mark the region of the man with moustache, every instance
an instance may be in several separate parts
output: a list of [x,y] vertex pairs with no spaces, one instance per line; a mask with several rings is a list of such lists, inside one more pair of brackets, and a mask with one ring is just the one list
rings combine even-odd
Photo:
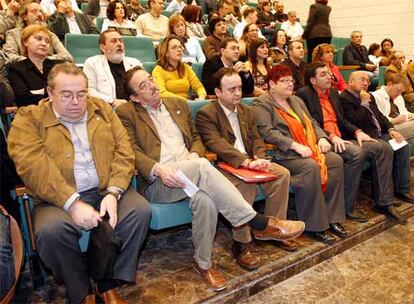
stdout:
[[96,55],[87,59],[86,59],[83,70],[88,79],[89,85],[89,95],[100,98],[111,104],[114,107],[126,102],[128,98],[122,84],[122,78],[126,71],[136,66],[142,66],[141,62],[138,59],[130,57],[125,57],[125,49],[122,37],[115,29],[108,29],[100,34],[99,39],[99,46],[103,54],[104,55]]
[[[11,62],[22,60],[26,58],[23,53],[23,49],[21,43],[21,32],[26,26],[34,24],[41,24],[46,26],[45,22],[45,18],[38,0],[28,0],[20,11],[19,16],[22,23],[15,28],[8,31],[6,35],[6,42],[3,48],[3,52],[7,53],[8,57]],[[51,33],[51,46],[48,59],[56,59],[66,61],[73,61],[73,58],[56,35],[57,34]]]

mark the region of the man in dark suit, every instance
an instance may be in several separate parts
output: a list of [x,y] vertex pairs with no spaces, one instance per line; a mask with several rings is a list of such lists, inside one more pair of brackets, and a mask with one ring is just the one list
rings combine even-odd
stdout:
[[[376,205],[381,206],[392,205],[392,161],[393,155],[391,150],[388,145],[382,142],[378,142],[344,118],[342,106],[339,97],[338,91],[331,87],[331,78],[328,67],[321,63],[313,63],[308,65],[305,75],[306,86],[301,89],[297,92],[297,96],[303,99],[306,104],[309,111],[313,117],[325,131],[335,150],[344,160],[344,180],[345,208],[348,219],[363,222],[367,220],[365,215],[359,210],[353,207],[359,187],[361,173],[365,159],[370,159],[376,169],[373,172],[373,178],[374,188],[382,190],[375,194]],[[353,142],[343,140],[343,138],[353,140]],[[387,148],[382,147],[385,144]]]
[[[194,260],[193,267],[213,290],[219,291],[227,287],[226,279],[212,263],[211,258],[218,217],[219,212],[236,228],[246,224],[253,228],[253,234],[256,239],[281,240],[292,239],[301,234],[304,229],[304,222],[278,220],[273,217],[267,217],[257,213],[230,182],[203,157],[205,150],[200,138],[193,124],[190,111],[186,102],[171,98],[160,99],[159,89],[150,75],[138,66],[129,70],[126,74],[124,83],[126,92],[132,102],[126,103],[118,107],[116,111],[127,130],[131,139],[135,156],[135,165],[141,177],[140,185],[142,194],[150,201],[170,203],[190,197],[190,207],[193,213],[192,224],[194,251]],[[185,190],[186,177],[198,188],[192,194]],[[245,264],[251,264],[250,260],[251,254],[245,257]]]
[[[364,70],[372,72],[376,69],[376,65],[371,62],[368,57],[368,51],[366,47],[362,45],[362,32],[358,31],[353,31],[351,34],[351,43],[345,47],[343,55],[343,65],[355,65],[359,66],[361,70]],[[371,72],[370,76],[373,76]]]
[[55,0],[55,4],[58,10],[49,17],[47,22],[48,24],[48,28],[57,35],[62,42],[63,42],[66,33],[83,34],[99,34],[98,30],[91,20],[85,15],[82,13],[73,11],[71,4],[69,0]]
[[[382,144],[384,150],[390,150],[391,146],[386,142],[393,138],[396,142],[400,142],[405,139],[400,133],[396,131],[391,123],[379,110],[376,104],[375,99],[371,94],[366,92],[370,83],[368,74],[364,71],[356,71],[351,74],[349,80],[349,89],[340,94],[340,99],[343,109],[345,119],[357,127]],[[409,192],[410,188],[410,150],[408,145],[407,145],[393,152],[393,190],[396,197],[414,205],[414,199]],[[374,182],[374,193],[379,195],[386,195],[387,201],[380,206],[375,207],[393,220],[402,224],[406,222],[390,202],[392,201],[392,186],[387,184],[383,185],[379,184],[376,190]],[[374,166],[374,171],[379,169]]]
[[305,85],[304,78],[306,63],[303,61],[304,57],[304,46],[302,41],[290,41],[288,44],[288,58],[281,63],[288,66],[291,70],[293,75],[294,81],[294,93],[299,89]]
[[[209,150],[217,154],[218,158],[234,167],[239,167],[269,171],[278,176],[276,180],[262,184],[266,195],[266,205],[264,214],[285,220],[287,211],[290,174],[287,169],[268,160],[264,143],[257,129],[253,110],[248,106],[240,103],[241,97],[241,78],[233,68],[222,68],[215,75],[212,80],[215,85],[215,90],[218,100],[203,107],[197,114],[195,122],[198,131],[204,143]],[[236,186],[248,203],[252,205],[257,194],[257,185],[253,183],[246,183],[234,176],[222,170],[223,174]],[[233,242],[233,254],[238,257],[242,251],[247,250],[245,244],[251,241],[250,229],[244,229],[244,235],[245,243]],[[298,247],[294,241],[280,242],[281,248],[292,251]]]
[[214,88],[211,81],[212,77],[220,68],[227,67],[234,68],[239,74],[242,80],[242,94],[247,95],[252,94],[254,90],[254,81],[253,76],[246,66],[244,62],[239,61],[239,47],[236,38],[224,38],[221,43],[220,55],[213,56],[204,63],[202,73],[202,82],[206,90],[209,95],[215,95]]

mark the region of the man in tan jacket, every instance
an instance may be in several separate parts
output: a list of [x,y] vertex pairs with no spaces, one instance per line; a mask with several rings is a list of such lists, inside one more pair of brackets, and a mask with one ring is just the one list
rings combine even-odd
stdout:
[[[217,170],[204,158],[204,147],[193,124],[190,112],[187,103],[176,99],[161,99],[159,89],[150,75],[139,67],[134,67],[126,73],[124,85],[131,102],[119,106],[116,111],[127,130],[130,137],[135,155],[135,164],[142,179],[141,191],[147,200],[167,203],[171,203],[190,197],[190,207],[193,213],[192,224],[192,237],[195,251],[193,268],[199,273],[210,287],[217,291],[224,289],[227,285],[225,278],[212,263],[211,258],[218,217],[219,212],[236,228],[248,223],[253,229],[253,234],[256,239],[267,240],[287,240],[294,239],[302,233],[304,226],[303,222],[278,220],[273,217],[267,217],[257,213],[245,200],[237,189]],[[198,188],[192,193],[186,192],[185,188],[187,178]]]
[[97,295],[101,297],[104,303],[125,303],[116,292],[117,280],[135,282],[138,254],[148,228],[150,216],[150,208],[146,200],[128,187],[134,170],[134,162],[133,153],[127,133],[118,118],[107,103],[87,95],[87,79],[83,72],[73,64],[66,63],[57,65],[49,73],[47,90],[50,98],[42,100],[38,106],[29,106],[21,108],[14,121],[8,137],[8,147],[10,155],[16,165],[17,172],[36,201],[33,212],[35,236],[40,256],[43,261],[59,280],[64,282],[70,303],[95,303],[95,296],[90,285],[90,279],[86,271],[78,243],[82,230],[92,230],[107,215],[116,236],[122,239],[122,248],[115,261],[112,279],[97,282]]

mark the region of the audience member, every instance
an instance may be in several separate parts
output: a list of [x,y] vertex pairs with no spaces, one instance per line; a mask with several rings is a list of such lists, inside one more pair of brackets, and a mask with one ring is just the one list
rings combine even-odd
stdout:
[[304,52],[303,43],[300,41],[292,41],[288,43],[288,58],[281,63],[285,65],[291,69],[294,81],[294,93],[299,89],[305,85],[304,76],[305,72],[306,64],[303,60],[304,56]]
[[72,10],[71,4],[69,0],[54,0],[57,7],[57,11],[50,16],[47,21],[49,29],[57,35],[62,42],[64,42],[64,38],[66,33],[80,34],[98,34],[99,32],[95,25],[93,23],[87,16],[82,13],[76,12]]
[[[217,154],[219,160],[227,163],[236,168],[246,168],[273,172],[278,178],[274,181],[261,183],[266,196],[264,215],[271,216],[280,219],[286,219],[290,175],[288,170],[281,166],[269,161],[263,140],[257,129],[253,110],[248,106],[240,103],[242,94],[241,87],[241,78],[233,68],[222,68],[215,75],[213,80],[218,101],[210,103],[198,111],[195,122],[197,129],[207,149]],[[243,245],[251,242],[250,227],[236,230],[244,242],[233,241],[232,251],[240,265],[250,269],[259,265],[257,258],[252,253],[250,259],[243,257],[248,254],[248,246]],[[246,183],[223,170],[220,170],[241,193],[247,202],[252,206],[256,196],[258,187],[256,183]],[[295,242],[289,241],[280,242],[281,247],[289,251],[296,250],[297,246]]]
[[13,29],[16,25],[18,18],[18,12],[21,8],[22,6],[20,1],[18,0],[11,0],[7,3],[7,7],[0,11],[0,35],[3,41],[5,39],[5,35],[8,30]]
[[[0,281],[0,298],[5,304],[7,300],[3,299],[12,288],[16,280],[15,273],[15,266],[13,254],[13,250],[11,236],[11,230],[10,219],[7,212],[0,203],[0,274],[1,272]],[[0,134],[2,137],[1,139],[3,144],[4,139],[4,135]]]
[[320,62],[324,64],[328,68],[331,78],[332,88],[342,92],[347,88],[347,84],[337,66],[333,62],[335,49],[332,45],[323,43],[317,46],[314,50],[312,56],[312,63]]
[[222,1],[219,5],[218,10],[220,17],[224,19],[226,24],[226,28],[234,28],[239,22],[239,21],[236,16],[235,8],[234,4],[226,2],[227,1]]
[[135,23],[138,30],[143,35],[151,37],[153,41],[158,41],[162,38],[166,37],[168,33],[168,18],[160,13],[164,10],[164,0],[149,0],[148,3],[149,8],[149,12],[141,15],[137,18]]
[[127,10],[127,18],[132,21],[135,22],[139,15],[141,15],[147,12],[149,10],[142,5],[141,4],[139,0],[129,0],[129,2],[126,6]]
[[[8,76],[9,72],[9,68],[8,64],[6,67],[7,60],[8,62],[7,55],[2,51],[0,51],[0,119],[2,118],[1,115],[6,113],[2,112],[5,108],[6,107],[13,106],[14,104],[15,98],[14,93],[9,81]],[[3,199],[2,204],[6,205],[5,201]],[[0,200],[1,198],[1,189],[0,191]],[[2,117],[5,118],[5,115]],[[1,178],[1,174],[0,172],[0,176]],[[0,152],[1,154],[1,149]]]
[[274,35],[273,44],[273,45],[275,45],[270,48],[270,56],[272,59],[273,66],[274,65],[286,59],[287,59],[287,36],[284,30],[280,29],[277,29]]
[[310,6],[307,23],[303,35],[303,37],[306,41],[308,58],[308,62],[311,62],[312,58],[313,50],[317,45],[324,43],[330,44],[332,36],[332,33],[329,21],[330,11],[331,13],[331,7],[327,5],[328,0],[315,0],[315,3]]
[[[357,71],[350,74],[349,84],[349,88],[340,94],[340,98],[344,112],[344,116],[347,120],[370,136],[378,141],[382,140],[387,141],[393,138],[398,144],[405,138],[396,130],[392,124],[379,110],[373,96],[367,92],[370,81],[367,72],[363,71]],[[414,199],[410,193],[410,147],[407,145],[393,152],[393,167],[392,171],[393,177],[393,189],[395,197],[410,203],[414,203]],[[399,214],[398,210],[394,208],[393,204],[384,204],[386,205],[376,206],[377,211],[383,213],[392,220],[401,224],[405,224],[406,220]],[[392,185],[384,185],[388,188],[379,187],[379,189],[374,189],[374,193],[381,191],[391,192]],[[392,197],[388,197],[388,201],[392,200]]]
[[340,223],[345,219],[343,179],[343,162],[340,156],[330,151],[331,147],[324,132],[312,118],[302,100],[293,95],[294,81],[291,70],[286,65],[276,65],[269,73],[269,92],[255,99],[253,106],[259,131],[265,142],[276,145],[273,155],[273,161],[289,170],[291,175],[291,187],[295,197],[295,206],[298,219],[303,220],[310,235],[319,241],[331,244],[337,240],[336,235],[343,237],[348,234]]
[[220,55],[221,43],[227,36],[227,30],[224,18],[218,17],[212,17],[208,24],[210,35],[205,39],[204,44],[203,50],[207,58],[210,59],[215,56]]
[[162,41],[159,47],[158,59],[155,67],[152,72],[152,75],[160,91],[161,98],[172,97],[185,101],[190,100],[190,89],[196,94],[197,98],[203,100],[206,96],[206,91],[194,72],[191,67],[183,62],[182,60],[185,47],[177,36],[173,35],[170,35]]
[[374,191],[374,198],[376,205],[383,206],[392,204],[392,151],[386,142],[375,140],[344,118],[343,111],[338,91],[332,87],[331,77],[328,67],[321,62],[308,64],[305,75],[306,86],[298,90],[297,94],[305,103],[311,115],[323,129],[327,135],[335,152],[342,157],[344,165],[344,190],[345,210],[348,219],[360,222],[366,222],[368,217],[359,209],[355,207],[356,196],[359,189],[361,174],[364,164],[364,160],[368,158],[376,170],[372,170],[372,180]]
[[54,65],[62,62],[62,61],[47,58],[51,39],[51,34],[45,26],[38,24],[33,24],[24,28],[21,34],[21,38],[23,49],[23,54],[28,58],[12,63],[9,68],[9,79],[15,95],[17,107],[20,107],[38,103],[39,101],[47,96],[46,88],[47,78],[49,73]]
[[[293,239],[302,233],[304,228],[301,222],[279,220],[256,213],[231,182],[227,179],[204,158],[205,149],[192,121],[191,114],[187,104],[180,99],[170,98],[162,98],[155,82],[148,73],[138,68],[126,72],[125,86],[132,102],[123,105],[116,110],[122,122],[126,128],[133,144],[136,168],[140,175],[140,192],[150,201],[170,203],[189,197],[192,211],[192,237],[194,248],[194,260],[193,267],[213,290],[218,291],[228,287],[224,276],[211,261],[218,217],[219,212],[235,227],[247,225],[253,228],[253,235],[256,239],[279,240]],[[191,195],[183,191],[185,176],[200,189]],[[234,233],[233,238],[242,244],[243,240],[238,240],[238,234]]]
[[275,27],[275,17],[273,13],[271,11],[271,5],[269,1],[263,1],[261,4],[259,14],[258,12],[257,24],[264,27],[273,28]]
[[107,17],[103,22],[101,32],[114,28],[122,35],[133,36],[137,36],[137,28],[132,21],[127,19],[127,10],[125,4],[119,0],[113,0],[115,1],[110,1],[106,11]]
[[184,17],[187,29],[187,34],[189,37],[202,38],[206,38],[203,28],[201,24],[201,10],[199,6],[195,5],[188,5],[182,10],[181,15]]
[[388,118],[398,132],[405,138],[413,143],[414,133],[414,115],[407,110],[404,100],[401,94],[405,92],[409,84],[407,77],[399,72],[390,77],[386,85],[371,94],[375,97],[375,100],[378,108],[384,116]]
[[[19,12],[19,16],[21,20],[21,26],[17,26],[17,27],[8,31],[6,37],[6,42],[3,48],[3,52],[7,53],[8,57],[11,62],[22,60],[26,58],[23,54],[23,47],[21,43],[21,32],[26,27],[33,24],[40,24],[45,25],[44,20],[45,20],[44,15],[41,10],[41,7],[37,0],[28,0]],[[73,61],[72,57],[55,34],[51,33],[50,47],[48,59],[57,59],[67,61]]]
[[372,63],[376,65],[376,68],[373,73],[375,74],[373,75],[378,75],[379,71],[379,67],[382,61],[383,62],[388,61],[388,59],[387,59],[381,55],[381,49],[380,45],[376,43],[373,43],[369,46],[368,51],[368,58]]
[[104,100],[113,106],[116,107],[128,100],[128,97],[122,84],[122,79],[126,71],[136,66],[142,66],[141,62],[135,58],[125,56],[125,46],[121,35],[114,29],[108,29],[100,34],[99,39],[99,47],[103,54],[90,57],[86,59],[83,70],[88,80],[88,90],[90,95]]
[[248,1],[246,0],[238,0],[238,2],[240,14],[244,14],[243,13],[245,9],[251,7],[248,5]]
[[278,2],[277,2],[275,6],[275,11],[274,15],[277,22],[281,23],[287,21],[288,19],[287,13],[286,15],[284,12],[284,5],[282,3]]
[[202,73],[202,82],[206,88],[207,94],[211,95],[215,94],[214,90],[214,86],[211,80],[214,74],[221,68],[225,67],[234,68],[239,74],[242,80],[242,92],[243,96],[249,95],[254,92],[254,80],[253,76],[247,68],[244,62],[239,61],[239,47],[236,39],[228,37],[221,42],[220,55],[213,56],[204,63]]
[[393,41],[389,38],[386,38],[382,40],[381,45],[381,54],[384,59],[383,60],[382,65],[388,66],[390,64],[391,56],[393,55],[394,51],[393,49],[394,45]]
[[257,29],[256,34],[258,34],[258,38],[259,37],[264,39],[265,38],[256,24],[257,20],[257,10],[253,8],[247,8],[243,13],[243,21],[241,22],[236,25],[233,32],[233,36],[238,40],[240,40],[242,36],[247,25],[252,24],[256,25]]
[[73,64],[66,63],[54,67],[48,77],[48,89],[49,99],[44,100],[36,107],[26,107],[20,110],[14,120],[8,139],[8,149],[20,176],[36,201],[32,214],[35,237],[40,258],[58,279],[65,284],[66,292],[70,303],[95,303],[95,296],[78,243],[82,230],[91,230],[101,225],[106,213],[114,233],[106,233],[107,238],[121,238],[122,246],[115,258],[112,276],[103,280],[96,280],[96,294],[101,298],[103,303],[126,303],[115,289],[121,282],[135,282],[139,252],[148,230],[151,212],[148,202],[129,186],[134,170],[134,156],[128,136],[119,119],[108,105],[98,99],[88,96],[86,76]]
[[250,44],[248,60],[246,63],[247,69],[252,73],[254,80],[254,95],[258,96],[265,93],[268,89],[267,81],[266,80],[268,73],[272,67],[268,59],[272,59],[268,57],[269,53],[268,42],[265,40],[260,38]]
[[407,64],[405,62],[405,54],[401,51],[397,51],[391,56],[389,65],[386,70],[385,75],[386,82],[390,81],[392,76],[397,73],[401,73],[407,77],[409,81],[408,85],[405,92],[402,95],[404,99],[407,108],[410,112],[414,113],[414,62]]
[[370,77],[372,78],[373,74],[372,73],[376,68],[375,64],[370,61],[368,57],[368,51],[366,47],[362,45],[362,32],[358,31],[353,31],[351,34],[351,43],[345,47],[343,55],[343,65],[357,65],[362,70],[371,71]]
[[185,1],[183,0],[172,0],[167,7],[166,10],[167,11],[174,13],[181,13],[181,12],[186,5],[187,5]]
[[281,25],[281,29],[285,30],[286,35],[288,36],[291,41],[297,40],[301,40],[304,31],[300,23],[296,21],[297,16],[295,11],[289,11],[288,14],[288,20],[282,23]]
[[201,63],[205,62],[206,58],[201,47],[199,42],[197,38],[188,36],[188,31],[184,17],[180,15],[176,14],[171,16],[169,20],[169,33],[178,37],[181,41],[184,47],[183,53],[182,62],[190,64],[197,63],[197,62]]
[[257,41],[258,38],[265,39],[264,37],[261,37],[257,34],[261,32],[260,31],[259,27],[254,23],[248,23],[245,27],[243,31],[242,35],[238,42],[239,46],[239,60],[245,62],[248,58],[248,52],[251,44],[255,41]]
[[[53,14],[57,11],[57,6],[55,2],[57,2],[54,0],[41,0],[40,3],[40,4],[45,15],[48,17]],[[71,4],[72,9],[78,12],[82,12],[81,11],[79,8],[76,0],[68,0],[72,3]]]

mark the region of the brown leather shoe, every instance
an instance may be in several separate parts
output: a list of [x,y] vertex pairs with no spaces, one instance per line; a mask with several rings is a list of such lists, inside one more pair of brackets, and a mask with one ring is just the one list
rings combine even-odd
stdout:
[[294,239],[303,233],[305,227],[305,223],[301,221],[280,220],[273,217],[269,217],[269,221],[267,226],[266,226],[265,230],[261,231],[257,230],[253,230],[253,235],[256,239],[261,240],[272,240],[281,241]]
[[286,240],[284,241],[278,241],[277,244],[278,247],[282,248],[282,249],[290,252],[297,251],[298,247],[298,243],[294,240]]
[[102,293],[99,292],[97,288],[96,289],[96,295],[101,299],[104,304],[127,304],[127,303],[119,294],[115,289],[112,289]]
[[252,254],[250,250],[249,251],[250,244],[245,244],[235,241],[233,241],[232,250],[233,255],[235,258],[238,264],[243,268],[247,270],[253,270],[259,268],[260,266],[259,260]]
[[96,302],[95,294],[90,294],[92,295],[87,295],[83,300],[81,303],[84,304],[95,304]]
[[224,289],[227,288],[227,282],[223,274],[217,269],[213,266],[209,269],[208,270],[204,270],[201,268],[199,266],[195,261],[193,264],[193,268],[196,272],[200,274],[209,287],[213,289],[215,291],[219,291]]

